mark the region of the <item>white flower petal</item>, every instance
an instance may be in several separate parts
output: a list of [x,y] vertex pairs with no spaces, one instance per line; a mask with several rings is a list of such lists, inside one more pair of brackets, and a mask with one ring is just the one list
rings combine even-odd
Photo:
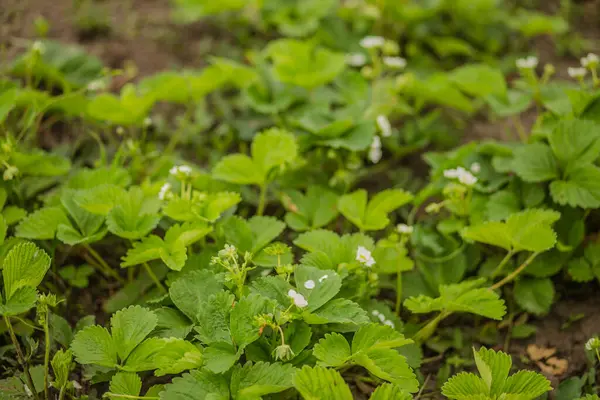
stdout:
[[315,282],[313,280],[309,280],[304,283],[304,287],[307,289],[314,289],[315,287]]
[[367,49],[383,47],[385,43],[385,39],[383,37],[379,36],[365,36],[360,42],[360,46]]
[[376,119],[377,126],[378,126],[380,130],[383,137],[390,137],[392,134],[392,127],[388,118],[384,115],[378,115]]

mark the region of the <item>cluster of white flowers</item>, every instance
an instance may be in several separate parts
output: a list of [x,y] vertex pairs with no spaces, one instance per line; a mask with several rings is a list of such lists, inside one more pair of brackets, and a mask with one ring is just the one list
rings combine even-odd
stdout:
[[458,179],[459,182],[467,186],[473,186],[478,180],[471,172],[462,167],[458,167],[455,169],[448,169],[443,172],[444,177],[448,179]]
[[359,246],[357,249],[356,258],[356,260],[367,267],[372,267],[376,262],[372,256],[371,252],[363,246]]
[[398,224],[396,228],[399,233],[409,235],[413,233],[414,229],[413,227],[406,224]]
[[372,315],[378,318],[382,324],[395,328],[395,323],[394,325],[393,321],[386,319],[385,315],[377,310],[373,310],[372,313]]
[[192,172],[192,170],[189,166],[185,165],[180,165],[182,166],[175,166],[171,168],[169,172],[171,175],[180,176],[190,176]]
[[291,289],[288,292],[288,296],[292,299],[295,305],[300,308],[308,307],[308,303],[302,294],[298,293],[295,290]]
[[376,135],[373,139],[372,143],[371,143],[368,155],[370,161],[375,164],[379,162],[381,160],[382,156],[382,146],[381,139]]
[[582,67],[587,68],[596,68],[600,62],[600,60],[599,56],[593,53],[589,53],[588,55],[580,59],[580,60]]
[[568,67],[567,71],[569,76],[576,79],[580,79],[584,78],[587,73],[587,69],[583,67]]
[[367,57],[362,53],[351,53],[346,56],[346,63],[351,66],[354,67],[361,67],[365,65],[367,61]]
[[384,65],[390,68],[399,69],[403,69],[406,67],[407,63],[406,59],[405,59],[401,57],[383,57],[383,61]]
[[390,122],[388,118],[384,115],[378,115],[376,118],[376,123],[383,137],[390,137],[392,134],[392,127]]
[[218,255],[223,258],[236,258],[237,256],[237,250],[235,246],[229,244],[225,244],[224,248],[218,252]]
[[600,348],[600,339],[597,337],[593,337],[588,340],[585,345],[586,350],[590,351],[595,350]]
[[384,46],[385,42],[385,38],[384,38],[380,36],[367,36],[360,40],[360,46],[366,49],[376,48],[380,48]]
[[164,200],[171,189],[171,184],[167,183],[165,183],[161,188],[159,192],[158,197],[160,200]]
[[534,56],[529,56],[525,58],[521,58],[516,60],[516,64],[517,68],[522,69],[535,69],[537,66],[539,62],[538,58]]

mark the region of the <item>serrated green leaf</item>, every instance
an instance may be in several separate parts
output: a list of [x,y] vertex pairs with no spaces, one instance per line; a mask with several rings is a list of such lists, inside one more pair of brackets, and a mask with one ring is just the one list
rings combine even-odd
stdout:
[[26,286],[35,289],[42,281],[46,273],[50,266],[51,259],[46,253],[31,242],[22,242],[13,247],[4,258],[2,274],[3,275],[5,296],[7,301],[21,288]]
[[[294,276],[297,287],[297,291],[304,296],[308,303],[307,311],[315,311],[334,297],[340,290],[342,285],[342,281],[338,274],[331,270],[322,270],[318,268],[301,265],[295,268]],[[310,289],[306,287],[307,281],[311,281],[315,285]]]
[[200,368],[204,362],[203,353],[201,348],[185,340],[177,338],[163,338],[165,345],[161,352],[154,360],[155,376],[163,376],[169,374],[175,375],[187,370]]
[[213,168],[212,173],[215,179],[237,184],[254,184],[259,185],[264,183],[265,179],[259,166],[248,156],[241,154],[234,154],[232,155],[228,155],[220,159],[216,166]]
[[372,324],[368,324],[360,328],[355,335],[352,342],[352,352],[357,353],[361,351],[366,351],[372,349],[388,349],[400,347],[414,342],[410,339],[407,339],[400,333],[394,329],[386,325]]
[[246,363],[243,367],[238,365],[233,369],[230,386],[234,399],[244,400],[248,399],[256,399],[269,394],[278,393],[292,387],[292,378],[296,369],[288,364],[275,363],[271,364],[262,362],[254,363]]
[[94,325],[85,328],[79,331],[75,336],[71,345],[71,349],[78,363],[83,364],[93,364],[113,368],[117,365],[117,348],[108,330],[100,326]]
[[256,340],[260,337],[260,332],[254,317],[268,311],[269,300],[257,294],[251,294],[241,298],[233,308],[230,317],[230,327],[232,337],[238,348],[243,348]]
[[251,252],[256,253],[280,235],[285,228],[285,224],[274,217],[256,216],[248,220],[248,225],[253,236]]
[[105,216],[116,206],[122,204],[128,199],[127,192],[120,186],[113,184],[103,184],[92,188],[79,190],[75,192],[74,199],[78,206],[91,213]]
[[507,399],[512,395],[519,395],[518,399],[529,400],[535,399],[552,389],[548,380],[543,375],[530,371],[519,371],[507,379],[502,391],[504,393],[508,394]]
[[526,182],[540,182],[555,179],[559,177],[559,172],[557,163],[554,154],[548,145],[541,143],[534,143],[521,146],[514,150],[514,157],[512,161],[512,168],[517,175]]
[[197,323],[197,316],[200,311],[211,295],[214,295],[223,289],[222,281],[216,277],[213,273],[207,270],[199,270],[188,273],[182,276],[178,279],[174,281],[169,289],[169,294],[171,299],[177,308],[193,321]]
[[548,136],[548,140],[556,158],[565,166],[570,162],[580,164],[591,163],[597,159],[600,152],[600,136],[598,132],[599,125],[595,122],[590,120],[570,119],[559,120]]
[[228,384],[224,376],[212,373],[205,369],[201,370],[195,370],[185,374],[181,377],[177,377],[173,379],[172,383],[165,386],[165,390],[159,394],[161,400],[230,400],[229,389]]
[[292,287],[282,276],[266,276],[253,280],[250,286],[251,293],[257,293],[267,298],[275,300],[279,305],[287,304],[291,304],[289,296],[287,294]]
[[0,303],[0,315],[9,316],[15,316],[26,312],[35,306],[37,299],[37,292],[35,288],[28,286],[22,286],[14,292],[12,296],[3,304]]
[[204,349],[204,359],[206,368],[212,372],[217,373],[223,373],[229,370],[239,358],[243,350],[236,351],[232,343],[215,343]]
[[51,364],[55,379],[53,386],[60,389],[68,384],[69,380],[69,375],[71,371],[71,367],[73,360],[73,356],[71,350],[67,349],[68,350],[59,349],[54,355],[51,361]]
[[573,207],[592,208],[596,208],[600,207],[600,168],[590,164],[578,167],[569,171],[565,180],[559,180],[553,181],[550,185],[550,192],[553,199],[556,203]]
[[395,350],[375,348],[367,351],[362,351],[352,356],[354,362],[362,366],[375,376],[393,383],[403,390],[412,393],[418,392],[419,384],[414,373],[408,364],[405,357],[401,355]]
[[505,80],[503,74],[497,69],[484,64],[472,64],[460,67],[452,71],[449,75],[450,80],[458,86],[463,91],[472,96],[483,97],[490,95],[505,96],[507,89]]
[[132,306],[116,312],[111,319],[111,331],[114,343],[117,348],[119,357],[123,360],[127,359],[132,350],[148,336],[153,331],[157,324],[158,320],[156,314],[149,309],[138,306]]
[[30,239],[54,239],[59,225],[64,224],[69,224],[68,218],[64,211],[59,207],[45,207],[30,214],[17,225],[15,232],[15,236]]
[[543,278],[539,279],[525,277],[518,280],[514,288],[514,295],[516,303],[527,311],[539,315],[548,313],[553,302],[555,293],[554,286],[550,278]]
[[150,371],[160,367],[160,358],[168,344],[168,339],[152,337],[143,341],[135,347],[126,360],[124,365],[120,368],[124,371],[133,372]]
[[286,223],[293,229],[297,231],[302,231],[321,228],[331,222],[337,216],[338,212],[337,205],[338,195],[325,188],[318,186],[309,186],[304,195],[298,191],[290,191],[283,199],[283,204],[288,211],[285,217]]
[[276,128],[272,128],[256,135],[252,142],[251,151],[254,164],[259,168],[262,176],[266,179],[269,173],[273,168],[280,167],[295,160],[298,150],[294,135],[284,130]]
[[352,356],[350,346],[347,340],[339,333],[334,332],[328,334],[315,345],[313,349],[313,355],[319,360],[319,364],[329,367],[339,367],[345,364],[350,358]]
[[304,320],[310,324],[327,324],[332,323],[345,324],[362,325],[371,322],[365,310],[361,308],[358,304],[350,300],[341,298],[329,301],[323,306],[311,313],[305,312],[303,315]]
[[140,377],[135,373],[127,372],[119,372],[113,376],[110,382],[109,389],[111,394],[131,396],[139,396],[142,386],[142,381]]
[[474,350],[475,361],[479,372],[491,395],[498,396],[502,393],[503,388],[510,371],[512,364],[511,356],[502,352],[498,352],[481,347],[478,352]]
[[[317,366],[311,367],[305,365],[302,369],[296,372],[293,378],[293,383],[295,387],[305,400],[352,400],[353,398],[350,389],[343,379],[339,372],[334,370]],[[381,398],[379,400],[386,400],[389,398]]]
[[450,399],[463,400],[469,399],[478,400],[484,400],[490,397],[486,395],[488,392],[488,388],[483,380],[479,377],[472,373],[460,372],[449,379],[442,387],[442,394]]
[[380,230],[384,228],[390,223],[387,214],[412,200],[413,196],[409,193],[399,189],[390,189],[382,191],[376,194],[371,200],[367,202],[367,194],[366,190],[362,189],[343,196],[339,198],[338,203],[339,210],[345,217],[362,230]]
[[219,342],[232,343],[230,328],[230,314],[235,303],[235,296],[229,292],[225,291],[221,291],[210,296],[196,315],[196,320],[198,324],[195,328],[199,338],[203,343],[210,344]]
[[374,391],[369,399],[372,400],[411,400],[413,399],[412,395],[411,395],[402,389],[397,385],[386,383],[381,385]]
[[177,251],[178,249],[187,247],[203,238],[212,231],[212,228],[204,222],[189,222],[187,223],[174,225],[168,229],[165,235],[164,242],[171,251]]

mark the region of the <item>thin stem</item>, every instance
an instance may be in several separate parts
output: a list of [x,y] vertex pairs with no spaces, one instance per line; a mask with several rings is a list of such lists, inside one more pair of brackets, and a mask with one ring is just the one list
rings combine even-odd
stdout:
[[143,264],[145,268],[146,271],[151,278],[155,284],[163,293],[167,293],[168,291],[160,281],[154,272],[148,264],[149,263],[145,262]]
[[402,272],[399,268],[397,272],[396,285],[396,297],[395,312],[398,316],[399,315],[401,310],[402,290]]
[[46,309],[44,326],[45,338],[45,344],[44,367],[44,392],[46,400],[50,400],[49,385],[49,375],[50,353],[50,343],[49,320],[49,311],[50,310]]
[[66,386],[62,386],[60,390],[58,400],[64,400],[65,392],[65,390]]
[[506,277],[489,288],[491,290],[495,290],[501,287],[507,283],[511,281],[516,277],[536,258],[539,253],[536,252],[531,254],[529,258],[510,274],[506,276]]
[[38,399],[35,387],[26,361],[22,351],[19,343],[17,339],[12,325],[8,316],[5,315],[4,318],[5,323],[8,329],[11,340],[12,341],[16,351],[18,361],[23,369],[28,385],[33,395],[34,399]]
[[262,216],[263,215],[266,203],[266,198],[267,186],[269,186],[265,183],[261,185],[260,186],[260,190],[259,201],[257,210],[257,214],[258,216]]
[[104,260],[89,244],[85,243],[84,246],[85,248],[90,254],[98,263],[102,268],[107,276],[112,276],[121,283],[125,283],[123,279],[120,275],[109,266]]
[[432,319],[415,334],[412,339],[419,343],[422,343],[431,337],[435,331],[440,322],[447,317],[453,313],[446,311],[444,311]]
[[495,269],[490,277],[494,278],[500,274],[502,270],[505,265],[510,259],[514,254],[513,250],[510,250],[506,255]]

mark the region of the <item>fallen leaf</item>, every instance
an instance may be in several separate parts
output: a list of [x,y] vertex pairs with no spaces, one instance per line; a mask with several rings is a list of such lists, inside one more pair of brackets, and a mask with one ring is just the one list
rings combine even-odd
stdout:
[[537,362],[538,366],[542,372],[548,375],[557,376],[564,374],[568,368],[568,361],[565,359],[560,359],[556,357],[549,357],[545,363],[541,362]]
[[527,348],[527,353],[530,358],[534,361],[539,361],[547,358],[553,356],[556,352],[556,348],[550,348],[540,347],[534,344],[530,344]]

